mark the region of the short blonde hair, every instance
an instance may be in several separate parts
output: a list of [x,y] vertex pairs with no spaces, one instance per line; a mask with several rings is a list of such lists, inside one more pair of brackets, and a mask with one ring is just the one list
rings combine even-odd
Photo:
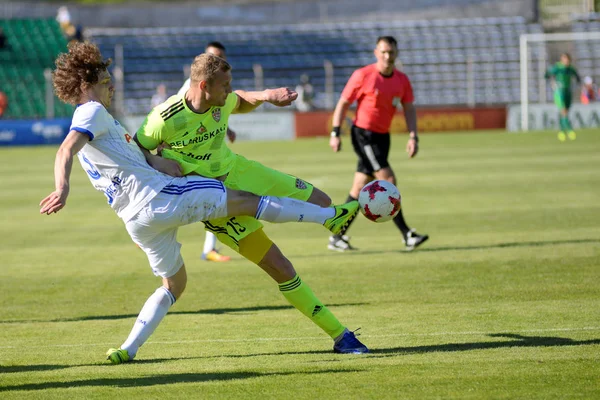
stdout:
[[229,63],[223,59],[212,54],[204,53],[195,58],[191,66],[190,76],[190,80],[196,83],[204,80],[210,83],[212,83],[216,74],[220,71],[226,72],[232,69]]

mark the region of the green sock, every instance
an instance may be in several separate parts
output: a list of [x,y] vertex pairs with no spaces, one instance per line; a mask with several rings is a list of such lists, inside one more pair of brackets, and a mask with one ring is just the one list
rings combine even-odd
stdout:
[[560,121],[560,125],[561,131],[568,132],[572,131],[573,130],[569,120],[568,116],[562,116],[561,114],[559,121]]
[[568,116],[566,116],[562,118],[564,120],[563,125],[564,123],[564,128],[565,132],[569,132],[573,130],[569,120]]
[[565,125],[565,117],[564,117],[561,115],[559,115],[559,119],[560,131],[567,133],[567,127]]
[[284,297],[297,309],[327,333],[331,337],[334,339],[344,332],[345,328],[324,304],[319,301],[310,288],[302,282],[297,274],[292,280],[279,284],[279,288]]

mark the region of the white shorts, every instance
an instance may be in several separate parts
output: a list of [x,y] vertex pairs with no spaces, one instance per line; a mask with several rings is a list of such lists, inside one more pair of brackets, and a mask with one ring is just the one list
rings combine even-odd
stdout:
[[183,260],[180,253],[181,244],[176,241],[178,227],[196,222],[223,217],[227,216],[227,197],[226,190],[222,182],[197,176],[189,176],[174,179],[172,183],[164,188],[145,207],[126,223],[126,228],[133,241],[146,253],[151,267],[155,275],[165,278],[170,277],[177,273],[183,264]]

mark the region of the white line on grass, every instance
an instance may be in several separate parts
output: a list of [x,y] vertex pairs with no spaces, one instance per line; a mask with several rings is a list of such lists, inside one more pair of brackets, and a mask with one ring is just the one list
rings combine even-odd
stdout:
[[[364,337],[374,338],[397,337],[416,337],[439,336],[482,335],[489,335],[507,333],[528,333],[561,332],[594,331],[600,331],[600,327],[582,327],[580,328],[555,328],[539,329],[517,330],[508,329],[497,332],[469,331],[457,332],[410,333],[401,333],[376,335],[360,334]],[[208,343],[263,342],[288,341],[309,340],[319,340],[324,339],[323,335],[318,337],[311,337],[255,338],[225,339],[206,339],[173,341],[150,341],[145,344],[175,344]],[[27,348],[48,348],[102,346],[107,346],[114,345],[114,343],[95,343],[91,344],[64,344],[42,345],[0,346],[0,349],[4,349]]]

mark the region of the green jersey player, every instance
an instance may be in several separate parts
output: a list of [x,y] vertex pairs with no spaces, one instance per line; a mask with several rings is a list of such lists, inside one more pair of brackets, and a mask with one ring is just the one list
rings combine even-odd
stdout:
[[[151,111],[136,134],[136,141],[148,151],[167,145],[162,151],[162,157],[178,162],[182,175],[198,175],[222,180],[227,188],[242,188],[251,193],[295,198],[325,207],[331,205],[330,197],[306,181],[270,168],[232,152],[227,146],[225,139],[230,114],[250,112],[265,101],[278,106],[286,106],[296,99],[297,93],[287,88],[269,89],[259,92],[231,91],[231,66],[223,59],[210,54],[200,54],[192,63],[190,76],[191,86],[183,95],[175,95]],[[245,245],[253,242],[252,234],[261,230],[262,224],[254,218],[248,217],[205,221],[206,228],[216,234],[220,241],[252,261],[259,262],[269,249],[265,246]],[[358,203],[354,201],[347,204],[348,211],[355,216],[358,211]]]
[[560,58],[560,61],[548,69],[545,75],[546,79],[550,79],[554,93],[554,101],[559,110],[560,131],[558,135],[559,140],[564,141],[568,135],[569,139],[573,140],[577,137],[568,118],[568,114],[572,100],[571,85],[573,77],[580,83],[580,78],[576,70],[571,63],[571,58],[569,54],[563,53]]

